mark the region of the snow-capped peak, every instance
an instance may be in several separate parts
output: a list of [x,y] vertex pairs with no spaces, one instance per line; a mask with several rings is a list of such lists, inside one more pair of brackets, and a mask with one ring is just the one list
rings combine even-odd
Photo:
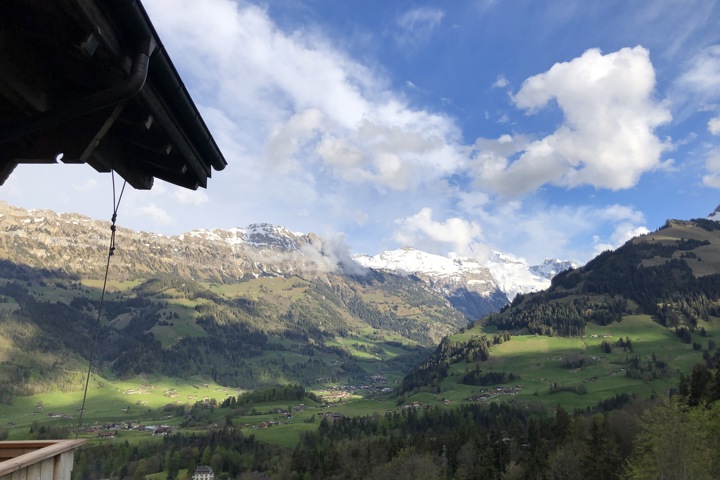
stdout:
[[573,268],[578,268],[577,264],[571,261],[567,261],[555,259],[547,259],[540,265],[529,266],[530,270],[541,277],[551,280],[554,276],[563,271]]
[[388,270],[400,273],[413,274],[422,273],[432,276],[457,274],[483,267],[480,263],[470,258],[452,258],[420,251],[410,247],[403,248],[391,251],[386,251],[374,256],[364,255],[357,255],[353,257],[355,261],[367,268]]
[[720,221],[720,205],[718,205],[714,211],[709,215],[708,214],[708,219],[716,221]]
[[576,266],[571,262],[547,258],[542,265],[529,266],[526,260],[502,252],[494,251],[490,258],[483,262],[470,257],[447,257],[420,251],[409,247],[405,247],[397,250],[387,251],[374,256],[362,255],[353,256],[355,260],[364,267],[410,274],[415,274],[432,278],[463,277],[470,275],[487,277],[488,272],[492,283],[511,300],[518,294],[541,290],[549,287],[551,278],[559,272]]
[[299,250],[302,244],[307,243],[304,234],[292,232],[285,227],[264,223],[256,223],[243,228],[219,229],[200,229],[191,231],[185,234],[189,237],[204,238],[224,242],[231,245],[246,245],[259,248],[277,249],[287,251],[294,251]]

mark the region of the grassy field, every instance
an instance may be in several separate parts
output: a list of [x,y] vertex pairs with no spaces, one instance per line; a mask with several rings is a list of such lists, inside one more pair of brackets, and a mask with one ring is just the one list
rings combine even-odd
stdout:
[[[671,388],[677,386],[681,373],[688,374],[695,363],[702,362],[702,351],[694,350],[691,344],[684,343],[669,330],[652,321],[648,315],[626,316],[623,321],[606,326],[588,325],[584,336],[580,338],[550,337],[532,335],[516,336],[509,341],[493,347],[489,361],[477,364],[485,372],[505,372],[521,376],[511,386],[520,385],[521,389],[513,394],[499,394],[495,399],[518,398],[528,401],[539,401],[549,406],[562,405],[568,409],[584,408],[620,393],[635,394],[644,398],[653,394],[664,395]],[[424,393],[408,398],[407,402],[416,401],[423,403],[440,404],[447,400],[454,404],[466,401],[470,397],[485,391],[497,390],[498,386],[484,387],[460,384],[463,375],[475,368],[475,364],[462,362],[452,366],[449,375],[441,384],[441,392],[432,394]],[[627,359],[636,355],[644,367],[654,358],[669,365],[669,371],[657,379],[647,372],[627,376]],[[709,338],[717,339],[720,332],[720,320],[703,324],[708,332],[708,338],[693,335],[693,340],[706,348]],[[474,335],[492,332],[473,329],[453,337],[458,340],[466,340]],[[620,338],[631,340],[632,352],[615,345]],[[573,388],[587,393],[580,394],[570,391],[550,392],[552,385],[563,388]],[[604,353],[600,347],[603,340],[612,345],[611,353]]]
[[[680,372],[689,373],[694,364],[702,360],[702,353],[644,315],[625,317],[623,321],[606,326],[588,325],[584,336],[572,338],[523,335],[493,347],[488,361],[476,365],[485,372],[507,372],[521,377],[508,386],[522,386],[512,394],[495,392],[494,400],[520,399],[553,407],[559,404],[570,410],[587,407],[620,393],[636,394],[643,398],[654,394],[663,395],[678,384]],[[131,381],[93,377],[87,399],[83,426],[102,425],[111,423],[179,426],[183,418],[173,416],[178,406],[185,405],[187,411],[195,402],[213,398],[219,404],[229,395],[242,393],[197,377],[188,381],[166,378],[138,378]],[[333,389],[315,391],[333,402],[326,406],[307,401],[304,409],[295,412],[292,402],[271,403],[254,405],[256,411],[241,415],[229,409],[214,409],[207,419],[210,425],[222,426],[229,422],[242,428],[259,439],[285,446],[296,445],[303,433],[315,429],[327,412],[349,416],[382,414],[400,408],[392,395],[376,395],[370,399],[337,386]],[[82,402],[82,391],[48,393],[15,398],[12,405],[0,405],[0,427],[8,429],[11,439],[27,438],[33,423],[67,427],[74,431]],[[462,376],[476,367],[474,363],[460,362],[452,366],[448,377],[442,381],[439,392],[422,392],[404,401],[451,407],[469,401],[470,397],[496,390],[498,386],[484,387],[460,384]],[[402,349],[382,343],[369,332],[367,336],[361,335],[338,340],[337,345],[350,350],[365,371],[383,374],[383,362],[403,353]],[[636,355],[642,364],[655,360],[666,362],[671,368],[657,379],[648,372],[627,376],[627,360]],[[708,332],[707,338],[693,334],[693,340],[706,348],[709,340],[720,338],[720,319],[702,325]],[[134,442],[153,438],[150,432],[121,430],[120,437]],[[474,328],[452,337],[457,341],[466,340],[475,335],[495,333],[490,329]],[[267,359],[284,355],[289,363],[302,358],[297,353],[273,351]],[[398,373],[386,378],[387,386],[395,386],[402,379]],[[616,345],[619,339],[632,341],[632,352]],[[552,386],[584,392],[563,391],[551,394]],[[611,353],[603,352],[600,345],[604,341],[611,345]],[[90,441],[101,441],[91,434],[84,434]],[[291,415],[276,413],[278,409],[291,411]],[[263,429],[262,422],[272,426]]]
[[[199,379],[187,381],[164,378],[139,378],[133,381],[106,380],[94,377],[87,396],[82,422],[84,426],[101,425],[115,423],[135,423],[175,425],[179,424],[179,419],[165,417],[164,406],[190,404],[208,398],[215,398],[219,404],[230,394],[236,395],[240,392]],[[78,421],[83,399],[83,391],[65,392],[60,391],[23,397],[16,397],[12,405],[0,405],[0,425],[9,428],[11,437],[15,439],[26,438],[33,423],[48,425],[68,427],[75,431]]]

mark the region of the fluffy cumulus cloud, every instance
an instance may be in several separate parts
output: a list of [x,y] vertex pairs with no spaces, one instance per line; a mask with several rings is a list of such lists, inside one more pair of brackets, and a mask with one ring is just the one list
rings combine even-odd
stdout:
[[401,190],[435,180],[456,170],[463,162],[462,149],[454,143],[458,133],[451,121],[445,117],[421,111],[411,111],[395,99],[385,103],[371,105],[364,116],[351,128],[344,127],[327,113],[317,109],[308,109],[291,116],[287,122],[275,128],[267,140],[265,151],[266,163],[280,166],[284,170],[301,170],[319,164],[319,168],[332,173],[335,178],[347,182],[358,183],[367,182],[378,186]]
[[513,98],[515,105],[531,114],[546,108],[554,101],[563,114],[562,124],[549,136],[530,142],[509,142],[517,148],[508,156],[480,151],[477,158],[480,184],[499,193],[513,195],[528,193],[545,184],[572,187],[587,185],[615,190],[634,186],[642,174],[660,167],[660,156],[668,146],[654,134],[654,129],[670,120],[671,116],[667,108],[653,99],[655,76],[648,51],[640,46],[603,55],[598,49],[591,49],[572,61],[556,64],[547,72],[528,78]]
[[[279,29],[264,9],[241,1],[211,0],[205,2],[153,0],[148,2],[151,13],[163,18],[161,36],[183,55],[174,55],[188,65],[187,76],[197,88],[197,98],[204,104],[220,106],[222,113],[208,106],[208,115],[223,150],[240,155],[256,169],[290,175],[301,171],[316,177],[322,175],[325,180],[364,182],[382,188],[403,189],[434,181],[452,171],[463,161],[460,130],[449,116],[410,107],[402,95],[392,92],[382,74],[353,59],[311,28],[287,32]],[[397,21],[403,31],[425,36],[436,28],[444,15],[441,10],[421,8],[405,12]],[[237,144],[231,142],[239,137],[242,141]]]
[[482,246],[482,230],[479,224],[460,218],[450,218],[443,222],[434,220],[432,209],[424,208],[416,214],[398,221],[398,228],[394,235],[395,240],[402,245],[411,245],[428,252],[445,255],[451,252],[461,255],[473,254],[474,250]]
[[[601,188],[619,189],[633,186],[644,172],[657,168],[665,144],[654,135],[654,129],[671,118],[667,110],[653,99],[654,73],[647,50],[638,47],[607,54],[594,50],[526,80],[511,101],[532,115],[555,103],[564,117],[557,130],[542,138],[515,132],[467,145],[453,116],[412,105],[402,92],[394,91],[383,72],[350,56],[312,24],[280,28],[269,15],[269,10],[242,0],[146,0],[145,5],[186,84],[190,85],[196,102],[230,164],[213,182],[212,196],[233,214],[232,222],[270,221],[306,231],[329,225],[365,236],[371,228],[376,236],[436,253],[486,255],[489,244],[533,258],[527,252],[586,260],[586,251],[567,251],[572,239],[594,233],[594,215],[606,230],[585,245],[616,244],[630,232],[643,228],[644,220],[626,211],[588,207],[552,207],[528,209],[517,194],[529,194],[545,184],[573,187],[588,184]],[[193,214],[199,223],[205,222],[207,196],[192,192],[186,195],[158,189],[151,202],[138,202],[138,214],[158,225],[172,222],[170,202],[183,206],[183,221]],[[442,10],[418,7],[397,16],[396,33],[410,45],[421,45],[438,33],[444,18]],[[310,255],[330,270],[346,257],[346,248],[331,242]],[[495,88],[509,88],[507,78],[498,76]]]

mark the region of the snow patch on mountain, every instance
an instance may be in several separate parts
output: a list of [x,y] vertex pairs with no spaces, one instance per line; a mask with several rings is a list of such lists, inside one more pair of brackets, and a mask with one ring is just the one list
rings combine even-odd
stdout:
[[203,229],[193,230],[179,237],[195,238],[226,243],[233,246],[244,245],[262,249],[278,250],[290,252],[300,250],[309,240],[307,236],[301,233],[294,233],[284,227],[265,223],[252,224],[245,228],[217,229]]
[[551,280],[554,276],[563,271],[573,268],[578,268],[577,264],[571,261],[566,261],[555,259],[546,259],[542,264],[528,267],[530,270],[541,277]]
[[374,256],[362,254],[353,256],[354,260],[366,268],[372,268],[378,270],[388,270],[405,275],[421,273],[434,276],[461,275],[466,272],[470,272],[482,269],[482,265],[472,259],[459,258],[455,259],[425,252],[409,247],[405,247],[397,250],[386,251]]
[[720,221],[720,205],[718,205],[714,211],[708,215],[708,219],[716,221]]
[[523,294],[546,289],[550,286],[551,280],[556,274],[568,269],[578,267],[573,262],[554,259],[547,259],[540,265],[529,266],[525,259],[512,256],[512,255],[495,251],[486,264],[498,285],[511,301],[518,294]]
[[576,266],[573,262],[550,259],[539,265],[529,266],[524,259],[496,251],[485,262],[469,257],[442,256],[419,251],[409,247],[401,249],[383,252],[375,256],[363,255],[356,255],[352,258],[362,266],[378,270],[387,270],[401,274],[412,274],[428,278],[436,282],[441,279],[446,280],[455,277],[456,283],[471,287],[482,295],[488,295],[496,288],[503,292],[510,302],[518,293],[523,294],[548,288],[552,277],[562,271]]

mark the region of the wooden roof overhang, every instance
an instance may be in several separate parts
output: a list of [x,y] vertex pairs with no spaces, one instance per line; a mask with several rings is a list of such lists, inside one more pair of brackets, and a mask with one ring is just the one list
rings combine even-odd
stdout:
[[0,186],[19,163],[87,163],[100,172],[116,171],[137,189],[150,189],[156,178],[190,189],[206,186],[212,170],[223,170],[226,162],[190,96],[139,0],[3,0],[0,4]]

